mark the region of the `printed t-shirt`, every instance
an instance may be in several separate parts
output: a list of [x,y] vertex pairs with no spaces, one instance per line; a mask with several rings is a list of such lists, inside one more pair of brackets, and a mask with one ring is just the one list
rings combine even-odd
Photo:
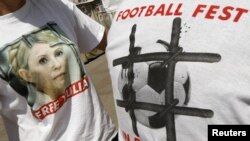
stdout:
[[79,52],[89,51],[96,47],[101,40],[105,28],[85,15],[74,5],[66,0],[26,0],[25,5],[15,12],[0,17],[0,53],[1,61],[0,72],[1,76],[0,83],[1,90],[0,95],[0,109],[8,135],[10,141],[24,140],[29,141],[39,140],[43,141],[47,140],[66,141],[64,140],[77,141],[82,140],[105,141],[110,140],[116,133],[115,127],[110,118],[104,110],[93,85],[85,70],[79,56]]
[[146,0],[134,1],[131,0],[127,1],[123,1],[116,13],[111,27],[109,31],[108,44],[106,51],[106,55],[108,59],[109,70],[112,78],[113,91],[119,125],[120,140],[153,141],[203,141],[207,140],[208,124],[249,124],[249,108],[250,58],[250,39],[249,25],[250,13],[250,3],[246,0],[239,1],[227,0],[218,1],[204,0],[200,1],[194,0],[177,1],[175,0]]

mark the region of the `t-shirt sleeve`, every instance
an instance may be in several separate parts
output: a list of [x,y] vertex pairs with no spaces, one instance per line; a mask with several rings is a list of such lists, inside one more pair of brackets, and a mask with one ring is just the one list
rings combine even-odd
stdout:
[[74,27],[77,37],[77,41],[79,48],[80,52],[86,52],[90,51],[96,47],[100,42],[104,34],[105,28],[100,24],[86,15],[78,8],[74,5],[73,9],[75,21],[75,27]]
[[0,76],[0,114],[2,114],[2,110],[4,97],[4,93],[6,93],[6,85],[7,85],[6,81],[4,81]]
[[0,77],[0,113],[2,116],[3,112],[2,114],[4,106],[5,105],[7,101],[6,100],[8,96],[8,92],[9,94],[8,89],[8,83]]
[[6,116],[4,117],[8,117],[10,119],[14,119],[15,117],[19,112],[20,115],[20,111],[25,111],[27,107],[27,103],[24,97],[23,97],[19,94],[10,86],[8,82],[7,82],[1,78],[0,79],[0,114]]

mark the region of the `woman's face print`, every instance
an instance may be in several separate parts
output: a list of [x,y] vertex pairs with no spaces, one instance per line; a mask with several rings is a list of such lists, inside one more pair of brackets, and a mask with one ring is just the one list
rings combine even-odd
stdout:
[[67,58],[65,53],[62,47],[58,45],[56,46],[50,47],[49,44],[40,43],[36,43],[32,48],[30,52],[29,58],[28,60],[29,72],[31,76],[31,81],[35,84],[38,89],[46,93],[50,94],[59,93],[63,93],[65,89],[66,81]]

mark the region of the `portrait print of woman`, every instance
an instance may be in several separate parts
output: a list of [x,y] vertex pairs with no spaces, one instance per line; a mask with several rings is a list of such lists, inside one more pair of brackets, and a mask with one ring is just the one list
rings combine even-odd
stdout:
[[27,86],[28,90],[28,98],[27,96],[28,103],[33,107],[31,108],[35,110],[47,103],[57,100],[60,96],[65,95],[65,91],[68,86],[72,83],[81,79],[83,71],[78,68],[70,69],[70,66],[76,64],[76,63],[80,64],[74,49],[74,45],[68,39],[52,30],[49,28],[45,27],[22,37],[11,44],[9,44],[8,55],[8,60],[12,70],[12,73],[17,77],[18,77],[23,85]]

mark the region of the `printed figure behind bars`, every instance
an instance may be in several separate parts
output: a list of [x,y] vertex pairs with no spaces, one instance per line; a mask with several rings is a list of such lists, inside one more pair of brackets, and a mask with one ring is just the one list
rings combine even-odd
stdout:
[[54,27],[56,30],[56,25],[50,23],[46,26],[45,26],[40,29],[29,34],[25,35],[13,42],[6,45],[2,51],[6,54],[9,63],[10,71],[6,76],[12,85],[13,88],[26,98],[33,111],[35,111],[39,109],[45,105],[51,102],[57,102],[53,105],[57,105],[55,111],[59,109],[67,98],[71,97],[74,93],[71,84],[80,80],[84,76],[84,72],[81,68],[75,69],[68,69],[73,65],[77,66],[81,66],[80,59],[76,55],[76,51],[73,44],[70,40],[63,36],[63,33],[57,33],[61,31],[59,30],[57,31],[50,27]]

